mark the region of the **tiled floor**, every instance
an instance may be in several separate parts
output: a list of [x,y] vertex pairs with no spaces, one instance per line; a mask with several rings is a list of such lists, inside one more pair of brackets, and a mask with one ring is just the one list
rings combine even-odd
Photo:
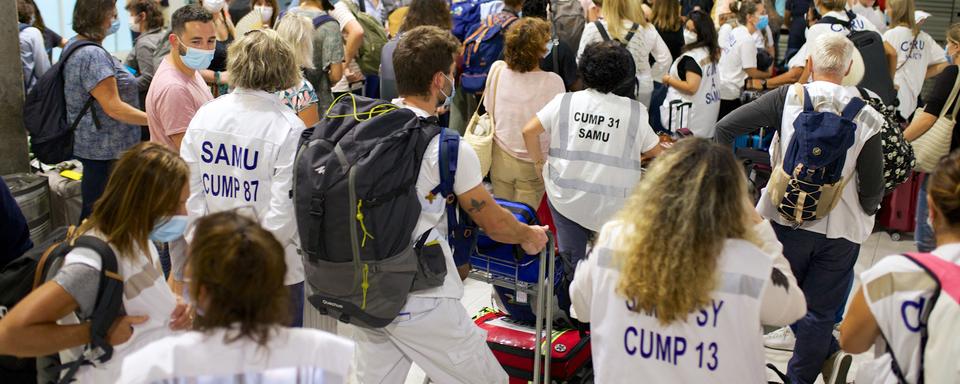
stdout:
[[[912,240],[909,236],[904,236],[904,241],[894,242],[887,233],[876,232],[862,245],[860,255],[855,270],[857,275],[885,256],[915,250]],[[490,288],[487,284],[472,280],[467,280],[464,297],[462,301],[469,313],[474,313],[484,306],[489,306],[491,301]],[[786,368],[786,363],[790,357],[790,353],[767,349],[768,361],[778,366],[783,372]],[[852,381],[856,374],[857,367],[872,358],[872,351],[868,353],[854,356],[854,362],[848,377],[848,381]],[[424,382],[424,373],[415,364],[407,379],[406,384],[420,384]],[[853,293],[859,286],[859,278],[855,283]],[[770,380],[775,380],[775,376],[771,373]],[[818,384],[823,382],[818,379]]]

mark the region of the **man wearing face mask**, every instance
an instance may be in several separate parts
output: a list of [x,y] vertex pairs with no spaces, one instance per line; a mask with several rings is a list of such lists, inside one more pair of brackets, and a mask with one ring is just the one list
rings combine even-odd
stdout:
[[[171,48],[170,52],[162,61],[157,69],[146,97],[146,110],[149,123],[150,140],[163,145],[179,153],[181,141],[191,120],[198,109],[207,102],[213,99],[210,89],[203,80],[199,71],[208,68],[214,55],[216,36],[212,15],[201,6],[196,4],[182,7],[172,14],[171,32],[168,37]],[[185,261],[186,243],[181,236],[169,243],[170,262],[164,260],[165,271],[172,270],[175,281],[183,281],[182,271]]]
[[[456,274],[452,252],[446,245],[445,199],[432,198],[432,191],[440,185],[439,152],[440,139],[438,134],[429,143],[423,156],[416,184],[416,189],[422,208],[412,238],[429,232],[428,241],[439,240],[445,256],[447,271],[443,284],[438,287],[410,292],[405,305],[396,319],[388,327],[378,329],[355,327],[354,338],[357,343],[356,357],[359,383],[403,383],[413,362],[423,369],[432,382],[443,383],[506,384],[509,378],[487,346],[484,332],[474,325],[460,301],[464,292],[462,281]],[[393,104],[413,112],[419,118],[435,121],[437,105],[448,105],[453,97],[455,60],[461,45],[450,32],[433,26],[421,26],[406,32],[396,48],[393,58],[400,98],[393,100]],[[546,243],[545,227],[520,224],[508,211],[498,206],[483,186],[478,156],[469,145],[460,140],[453,190],[459,203],[476,223],[494,240],[504,243],[521,245],[527,253],[537,253]]]

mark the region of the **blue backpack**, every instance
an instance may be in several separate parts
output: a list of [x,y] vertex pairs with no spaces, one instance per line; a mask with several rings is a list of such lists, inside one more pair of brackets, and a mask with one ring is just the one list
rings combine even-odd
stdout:
[[780,143],[775,143],[773,159],[776,163],[768,185],[771,191],[770,196],[780,215],[796,228],[806,222],[825,218],[840,200],[844,187],[849,180],[843,178],[842,174],[848,149],[855,143],[856,125],[853,120],[867,104],[860,98],[852,98],[840,115],[827,112],[817,112],[814,108],[811,98],[802,85],[797,84],[796,88],[803,100],[803,110],[794,122],[794,133],[787,146],[786,155],[780,160]]
[[451,0],[450,7],[452,19],[452,32],[460,41],[464,41],[468,32],[480,22],[480,9],[478,0]]
[[518,18],[510,13],[502,12],[490,16],[473,30],[464,42],[464,69],[460,79],[463,89],[470,93],[479,93],[484,90],[488,72],[493,63],[500,59],[504,50],[505,40],[504,32]]

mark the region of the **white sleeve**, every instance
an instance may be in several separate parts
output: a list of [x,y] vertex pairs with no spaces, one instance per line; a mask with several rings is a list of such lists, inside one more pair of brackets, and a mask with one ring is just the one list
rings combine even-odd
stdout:
[[647,109],[645,107],[641,109],[641,124],[639,128],[640,132],[638,132],[637,139],[639,142],[639,147],[641,150],[640,155],[641,155],[654,149],[659,143],[659,137],[650,125],[648,121],[649,118]]
[[548,135],[556,124],[559,117],[559,110],[564,92],[555,97],[539,111],[535,114],[544,129]]
[[302,132],[305,128],[303,122],[298,118],[288,120],[292,126],[286,138],[279,148],[273,173],[268,210],[264,216],[262,226],[273,233],[279,242],[286,247],[291,241],[295,241],[297,226],[294,213],[294,203],[292,199],[293,177],[295,159],[299,141]]
[[574,278],[569,287],[569,293],[571,301],[571,316],[582,322],[586,323],[591,321],[591,301],[593,294],[593,272],[596,267],[598,247],[594,247],[588,258],[579,262],[576,268]]
[[584,27],[577,53],[576,57],[576,61],[579,65],[581,55],[582,55],[587,45],[603,40],[596,27],[595,23],[587,23]]
[[648,30],[648,36],[648,40],[652,39],[655,42],[651,54],[653,55],[655,62],[651,70],[652,78],[658,81],[668,72],[673,59],[667,46],[661,37],[652,26]]
[[807,311],[805,297],[794,276],[789,263],[783,255],[783,246],[777,239],[769,221],[765,220],[754,227],[755,232],[763,243],[761,250],[773,259],[771,275],[764,285],[761,298],[761,324],[775,326],[782,326],[791,324],[805,315]]
[[806,42],[789,61],[788,64],[788,68],[792,69],[793,68],[801,67],[805,67],[807,62],[808,50]]
[[[198,150],[193,140],[194,134],[199,128],[195,126],[199,124],[196,114],[193,120],[192,119],[184,136],[180,148],[180,155],[188,166],[189,172],[189,194],[186,205],[188,218],[192,222],[204,216],[208,213],[205,198],[205,187],[202,178],[203,174],[200,169]],[[185,236],[188,242],[192,239],[192,231]]]
[[460,140],[458,153],[456,173],[454,177],[454,192],[457,196],[463,194],[481,185],[483,179],[479,157],[471,146],[463,140]]
[[329,12],[329,15],[335,19],[339,23],[341,32],[346,28],[348,23],[356,21],[356,17],[350,12],[349,7],[344,1],[338,1],[334,6],[333,10]]
[[[737,39],[739,44],[737,53],[741,56],[742,69],[757,68],[757,49],[755,44],[748,44],[751,42],[755,42],[751,35],[746,34]],[[743,83],[738,85],[742,87]]]
[[946,62],[946,57],[944,53],[944,48],[939,45],[929,34],[924,33],[923,37],[925,41],[925,46],[927,49],[927,53],[931,59],[928,65],[934,65]]

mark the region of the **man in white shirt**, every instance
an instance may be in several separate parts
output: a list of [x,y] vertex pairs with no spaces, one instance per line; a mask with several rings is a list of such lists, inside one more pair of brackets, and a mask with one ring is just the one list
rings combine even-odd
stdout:
[[[854,144],[847,151],[841,175],[846,182],[837,205],[823,219],[808,221],[795,228],[777,212],[780,199],[772,197],[769,187],[764,190],[757,208],[764,217],[771,220],[795,275],[807,298],[808,314],[792,326],[798,340],[787,373],[793,383],[813,383],[827,361],[834,368],[849,367],[850,357],[839,353],[839,344],[832,334],[836,313],[844,305],[853,277],[853,270],[861,244],[872,232],[875,214],[883,195],[882,154],[879,134],[884,119],[881,114],[867,105],[852,119],[856,126]],[[778,136],[770,150],[772,157],[784,155],[795,130],[794,122],[803,109],[803,102],[795,87],[782,87],[733,112],[717,124],[717,141],[730,144],[737,135],[764,126],[779,127]],[[838,113],[859,93],[856,88],[841,86],[842,80],[852,67],[854,46],[847,38],[839,34],[828,33],[819,37],[810,48],[814,81],[804,87],[818,111]],[[846,371],[825,372],[825,377],[844,383]],[[778,164],[783,158],[772,161]]]
[[[355,327],[354,338],[357,343],[357,365],[359,381],[363,383],[403,383],[412,364],[416,362],[434,383],[507,383],[508,377],[487,346],[485,332],[475,326],[460,301],[463,295],[463,284],[455,270],[452,252],[447,241],[445,200],[431,198],[431,191],[440,184],[439,153],[439,135],[430,140],[423,158],[416,186],[422,209],[412,239],[432,230],[428,240],[440,240],[448,271],[442,286],[410,293],[406,304],[396,319],[386,327],[377,329]],[[453,94],[455,61],[460,44],[451,33],[436,27],[424,26],[406,32],[396,49],[393,61],[396,70],[399,99],[394,100],[394,104],[412,111],[419,117],[430,118],[436,116],[436,108]],[[497,204],[483,186],[478,157],[470,146],[461,140],[453,189],[461,206],[489,237],[501,243],[518,244],[528,253],[540,252],[546,243],[545,227],[523,225]]]

